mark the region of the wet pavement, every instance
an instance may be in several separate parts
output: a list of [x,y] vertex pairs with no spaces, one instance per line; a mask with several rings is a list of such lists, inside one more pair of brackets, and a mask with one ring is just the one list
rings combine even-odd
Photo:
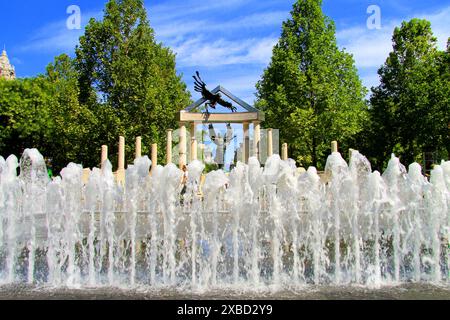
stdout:
[[238,292],[231,290],[215,290],[204,292],[193,292],[188,290],[174,289],[160,289],[156,290],[147,288],[127,289],[106,287],[102,288],[79,289],[65,288],[55,288],[21,285],[10,285],[0,286],[0,300],[186,300],[313,300],[450,300],[450,286],[435,286],[427,284],[404,284],[397,286],[387,286],[375,289],[365,287],[353,286],[336,287],[330,286],[312,286],[294,290],[272,291],[244,291]]

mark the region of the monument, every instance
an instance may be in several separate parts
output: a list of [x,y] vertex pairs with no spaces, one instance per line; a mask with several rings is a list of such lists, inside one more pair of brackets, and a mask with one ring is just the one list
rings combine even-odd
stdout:
[[15,69],[13,65],[12,66],[9,60],[5,49],[4,48],[0,57],[0,78],[3,78],[9,80],[14,80],[16,77]]
[[[195,90],[203,95],[201,98],[180,112],[177,116],[180,125],[179,154],[179,164],[181,167],[188,162],[187,155],[188,151],[187,128],[189,128],[189,134],[191,138],[190,148],[191,160],[197,160],[197,151],[198,143],[196,135],[197,126],[203,124],[208,124],[210,136],[213,131],[210,125],[219,124],[227,124],[227,133],[221,135],[214,133],[210,140],[221,150],[216,150],[215,160],[224,157],[223,147],[226,139],[230,140],[233,136],[231,129],[231,124],[242,124],[242,149],[240,162],[247,163],[250,156],[253,155],[259,158],[261,145],[261,124],[265,119],[264,113],[245,102],[220,85],[210,91],[206,87],[198,72],[194,75],[195,83]],[[253,124],[253,144],[250,148],[250,125]],[[223,112],[217,109],[218,105],[222,106],[232,112]],[[209,108],[213,109],[218,112],[210,112]],[[203,106],[207,109],[203,112]]]

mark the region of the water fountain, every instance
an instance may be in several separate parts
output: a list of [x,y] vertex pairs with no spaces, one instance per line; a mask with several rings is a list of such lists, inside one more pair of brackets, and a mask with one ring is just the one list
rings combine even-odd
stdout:
[[415,163],[407,170],[394,155],[383,175],[373,171],[367,159],[357,151],[353,151],[349,165],[337,152],[329,156],[324,176],[319,176],[314,167],[299,176],[292,161],[282,161],[278,155],[271,156],[263,169],[256,158],[250,158],[248,166],[240,162],[228,176],[222,170],[208,173],[204,184],[199,186],[204,164],[194,160],[188,167],[189,178],[185,195],[180,196],[181,171],[172,164],[156,167],[149,176],[151,161],[146,157],[139,158],[127,169],[125,185],[115,184],[111,163],[107,163],[102,170],[94,168],[86,185],[82,181],[82,167],[72,163],[62,170],[61,177],[49,181],[42,155],[35,149],[26,149],[20,161],[13,155],[6,160],[0,157],[0,285],[28,284],[40,286],[78,288],[120,287],[159,290],[175,289],[186,292],[219,290],[242,290],[249,292],[268,289],[273,291],[310,286],[378,286],[407,283],[429,283],[445,287],[449,286],[450,182],[450,161],[434,167],[429,182],[421,173],[421,167]]

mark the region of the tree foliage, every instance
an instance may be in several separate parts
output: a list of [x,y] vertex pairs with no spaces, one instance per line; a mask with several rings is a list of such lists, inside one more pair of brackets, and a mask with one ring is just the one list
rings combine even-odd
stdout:
[[41,76],[31,79],[5,80],[0,78],[0,146],[1,154],[7,156],[11,154],[21,155],[24,149],[34,146],[42,146],[46,145],[51,141],[54,124],[52,120],[51,111],[52,107],[55,103],[55,99],[50,93],[50,86],[46,78]]
[[305,166],[311,165],[323,167],[332,140],[338,140],[344,148],[351,147],[354,137],[363,130],[363,125],[367,118],[367,106],[364,98],[366,91],[359,78],[351,55],[337,47],[334,23],[322,13],[321,0],[299,0],[294,4],[290,19],[283,23],[281,38],[273,50],[272,60],[257,85],[257,106],[266,112],[265,127],[280,128],[280,140],[289,144],[290,156]]
[[[293,7],[290,19],[284,22],[280,39],[274,48],[271,61],[257,85],[257,106],[266,113],[265,127],[280,128],[280,140],[289,144],[290,156],[303,166],[313,165],[322,169],[329,151],[331,140],[339,140],[342,151],[354,147],[368,155],[375,168],[382,170],[392,151],[402,157],[404,162],[422,161],[424,152],[433,152],[443,159],[448,159],[450,152],[450,37],[445,51],[438,50],[429,21],[414,19],[395,29],[393,36],[393,50],[379,71],[380,85],[372,89],[369,111],[365,98],[366,92],[358,76],[352,56],[337,46],[334,23],[322,13],[321,0],[298,0]],[[176,127],[175,114],[190,103],[190,95],[176,70],[175,55],[155,39],[154,31],[150,26],[142,0],[108,0],[102,21],[91,20],[82,36],[74,60],[66,55],[59,56],[47,67],[46,74],[33,78],[8,81],[0,79],[0,155],[21,154],[25,148],[35,147],[52,160],[55,173],[70,161],[80,163],[87,167],[99,166],[100,145],[107,144],[110,148],[110,158],[115,164],[118,136],[123,134],[127,140],[127,163],[133,160],[135,136],[143,136],[143,152],[147,154],[151,143],[158,143],[161,150],[165,146],[165,129]],[[160,161],[164,155],[160,152]]]
[[[15,154],[19,156],[25,148],[36,147],[48,158],[52,159],[54,172],[58,171],[70,162],[82,163],[86,167],[100,166],[100,146],[106,143],[110,148],[110,160],[115,164],[117,157],[117,144],[119,135],[124,135],[127,140],[126,148],[128,164],[132,162],[134,157],[134,140],[138,135],[143,137],[143,152],[148,153],[151,143],[158,143],[161,151],[165,141],[165,130],[176,126],[175,117],[177,112],[190,103],[190,96],[180,76],[176,74],[175,56],[171,51],[155,40],[154,32],[150,26],[142,0],[110,0],[106,5],[103,21],[91,19],[76,49],[76,57],[73,59],[64,54],[59,56],[47,67],[46,74],[35,78],[10,81],[0,80],[0,151],[2,155]],[[164,155],[160,152],[161,161]]]
[[94,154],[89,140],[95,127],[96,117],[87,109],[78,103],[78,77],[72,60],[66,55],[61,55],[51,64],[47,68],[47,74],[30,79],[0,80],[0,119],[2,125],[0,129],[0,151],[2,155],[7,156],[13,154],[20,156],[24,149],[34,147],[39,149],[47,158],[52,160],[53,170],[58,171],[70,162],[89,162]]
[[57,171],[65,166],[70,162],[95,165],[99,163],[97,150],[96,146],[92,144],[92,138],[96,136],[96,127],[99,121],[95,114],[84,105],[79,103],[78,99],[79,95],[78,82],[79,75],[74,62],[69,56],[64,54],[55,58],[54,62],[48,65],[47,70],[47,76],[50,92],[56,101],[51,108],[51,112],[53,123],[52,139],[47,148],[48,155],[50,155],[53,161],[53,167]]
[[86,104],[101,120],[98,124],[99,136],[97,141],[99,145],[104,144],[115,146],[119,135],[124,135],[127,141],[127,150],[128,160],[132,160],[134,146],[132,142],[136,136],[142,136],[144,141],[143,152],[148,152],[150,143],[158,143],[161,149],[165,141],[165,129],[176,127],[175,114],[190,103],[190,96],[180,76],[176,74],[175,56],[170,49],[155,41],[154,32],[150,26],[142,0],[112,0],[107,3],[102,21],[91,20],[86,28],[85,34],[80,38],[80,44],[76,50],[76,61],[79,72],[80,102]]
[[430,22],[418,19],[414,19],[408,22],[404,22],[401,27],[394,30],[393,39],[393,50],[382,67],[378,71],[381,82],[378,87],[372,88],[371,107],[371,125],[367,138],[368,146],[366,151],[371,157],[377,168],[382,169],[386,164],[389,155],[393,152],[402,157],[405,163],[423,160],[423,152],[437,152],[440,157],[447,158],[450,152],[450,138],[449,134],[450,112],[449,51],[443,52],[438,50],[436,44],[437,40],[433,35]]

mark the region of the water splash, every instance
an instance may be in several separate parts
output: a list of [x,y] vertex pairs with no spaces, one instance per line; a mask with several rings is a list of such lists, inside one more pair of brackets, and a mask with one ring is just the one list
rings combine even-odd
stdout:
[[278,155],[271,156],[263,169],[256,158],[250,158],[248,166],[240,162],[229,175],[220,170],[211,172],[203,178],[204,165],[196,160],[189,165],[186,188],[181,184],[183,172],[174,165],[156,166],[149,175],[151,161],[146,157],[140,158],[127,168],[125,185],[115,184],[111,164],[107,161],[102,171],[94,167],[86,184],[82,183],[82,167],[71,163],[52,181],[48,178],[43,158],[37,150],[26,150],[20,161],[20,176],[16,175],[19,162],[15,156],[0,160],[0,283],[37,283],[60,287],[65,286],[78,288],[110,286],[162,288],[166,287],[197,291],[212,289],[235,289],[258,290],[265,287],[280,290],[312,284],[360,285],[373,286],[414,281],[447,285],[449,280],[450,162],[444,162],[432,170],[430,182],[422,174],[420,165],[413,163],[408,170],[393,155],[384,174],[373,172],[367,159],[357,151],[353,152],[348,165],[339,153],[330,154],[323,176],[313,167],[300,174],[292,161],[282,161]]

